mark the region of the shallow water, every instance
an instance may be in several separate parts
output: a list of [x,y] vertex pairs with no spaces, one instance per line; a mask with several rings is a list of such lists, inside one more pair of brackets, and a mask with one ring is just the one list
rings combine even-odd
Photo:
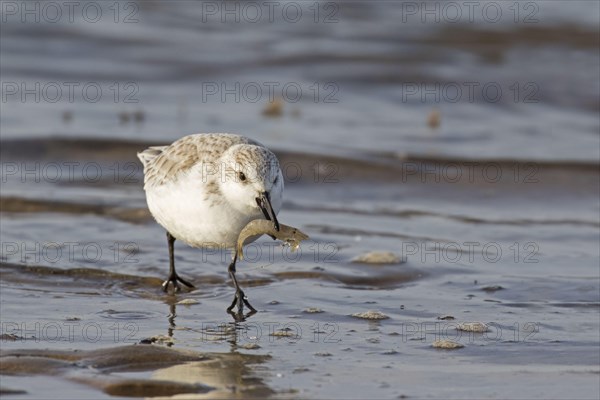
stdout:
[[[145,208],[138,174],[127,184],[112,181],[110,165],[103,170],[104,184],[70,180],[34,183],[5,175],[7,194],[2,201],[2,310],[4,387],[28,391],[18,398],[38,398],[46,393],[41,387],[24,385],[22,375],[59,375],[75,398],[86,392],[146,396],[153,390],[147,379],[159,381],[155,394],[193,391],[193,398],[251,397],[444,397],[519,397],[524,396],[593,398],[597,392],[599,355],[597,343],[599,298],[598,271],[598,170],[575,166],[556,175],[553,164],[540,167],[533,185],[506,179],[502,182],[429,183],[387,177],[378,171],[407,167],[398,160],[383,166],[368,162],[319,157],[320,162],[338,162],[338,183],[290,182],[280,219],[311,234],[297,254],[263,239],[245,249],[246,258],[239,266],[241,282],[258,312],[239,323],[224,311],[234,294],[226,273],[228,254],[176,245],[178,271],[196,284],[197,289],[174,296],[161,293],[160,286],[168,263],[164,231],[152,221]],[[107,367],[89,369],[84,362],[54,364],[55,351],[107,349],[107,361],[128,344],[135,362],[154,346],[188,350],[208,360],[197,362],[178,361],[171,366],[153,364],[116,371]],[[37,147],[34,159],[21,152],[17,166],[53,157],[54,162],[62,162],[53,150],[58,144],[71,163],[83,163],[91,148],[98,158],[127,164],[134,154],[94,143],[77,142],[36,140],[35,144],[19,143],[24,149]],[[393,251],[405,261],[398,265],[370,265],[353,263],[352,258],[372,250]],[[32,352],[31,370],[11,371],[11,353],[25,355]],[[458,332],[458,324],[472,321],[489,323],[488,333]],[[311,155],[281,151],[282,163],[311,164]],[[466,347],[456,350],[436,350],[430,346],[437,339],[455,340]],[[378,321],[362,320],[351,315],[375,309],[390,318]],[[15,160],[14,142],[4,142],[4,160]],[[204,386],[187,386],[183,383],[211,386],[209,393],[198,394]],[[540,208],[541,197],[554,196]],[[145,144],[117,144],[121,149]],[[176,304],[186,299],[193,304]]]
[[[1,102],[2,158],[0,293],[1,317],[0,390],[4,399],[153,397],[208,398],[599,398],[600,210],[598,91],[598,4],[590,2],[539,2],[538,23],[525,26],[504,18],[499,24],[423,24],[412,18],[402,24],[402,7],[390,2],[351,2],[339,7],[338,23],[239,23],[202,22],[202,13],[185,2],[140,4],[137,23],[22,23],[10,16],[0,27],[2,82],[99,82],[106,94],[98,101],[20,101],[13,96]],[[197,131],[241,131],[273,147],[285,169],[286,189],[280,221],[310,235],[296,254],[266,238],[247,247],[237,275],[257,313],[244,318],[224,312],[234,294],[226,270],[230,254],[176,245],[177,271],[197,286],[174,296],[160,291],[169,264],[165,234],[147,212],[136,151]],[[305,96],[299,103],[285,102],[281,117],[264,116],[266,101],[220,101],[217,95],[203,101],[202,83],[298,82],[306,93],[314,82],[337,84],[335,104]],[[497,81],[507,92],[499,102],[402,99],[408,83],[459,83],[472,80],[482,84]],[[136,83],[138,103],[114,102],[108,94],[112,83]],[[538,84],[539,102],[515,102],[508,87],[516,82]],[[392,252],[402,260],[392,265],[359,264],[352,260],[370,251]],[[479,321],[489,326],[485,334],[458,330],[459,324]],[[436,339],[454,340],[465,347],[451,351],[432,348]],[[425,120],[433,109],[441,110],[440,128],[429,128]],[[352,315],[373,310],[389,318],[369,321]]]
[[[256,22],[251,22],[243,11],[239,22],[230,16],[210,13],[204,5],[191,6],[185,2],[121,3],[117,24],[109,4],[103,5],[102,19],[89,24],[79,9],[72,23],[64,17],[54,24],[42,15],[39,23],[23,23],[20,13],[6,15],[1,28],[2,57],[0,61],[5,89],[1,125],[4,137],[42,136],[101,137],[170,141],[190,132],[244,132],[268,145],[315,151],[327,148],[328,154],[349,151],[388,151],[403,155],[452,156],[463,158],[510,158],[537,160],[581,160],[595,162],[599,158],[597,110],[599,106],[598,7],[597,2],[547,1],[525,3],[517,16],[511,4],[483,1],[471,19],[468,9],[460,10],[463,17],[454,23],[447,11],[428,16],[408,11],[412,2],[344,2],[321,3],[315,23],[315,3],[290,2],[301,9],[304,16],[294,23],[282,13],[284,5],[269,20],[268,11]],[[271,97],[282,97],[286,102],[280,118],[266,118],[260,113]],[[441,112],[443,124],[434,133],[424,124],[433,108]],[[501,18],[489,23],[482,13],[487,3],[500,8]],[[231,2],[229,7],[240,6],[241,2]],[[427,7],[442,7],[438,1]]]

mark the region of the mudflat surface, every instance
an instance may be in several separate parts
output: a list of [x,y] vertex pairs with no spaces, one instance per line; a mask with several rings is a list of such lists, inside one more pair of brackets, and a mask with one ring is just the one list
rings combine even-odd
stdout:
[[[598,234],[597,209],[598,171],[577,167],[555,174],[551,165],[540,168],[535,185],[506,180],[498,183],[426,184],[387,177],[385,171],[403,169],[402,161],[382,165],[339,158],[339,183],[300,182],[288,185],[280,220],[311,235],[295,253],[265,237],[245,247],[245,258],[238,266],[240,281],[258,313],[245,318],[225,313],[234,293],[226,272],[229,253],[195,249],[176,242],[177,271],[196,285],[196,290],[164,295],[159,286],[166,275],[168,259],[165,234],[146,211],[139,173],[131,177],[132,183],[114,182],[108,168],[103,182],[72,181],[31,183],[7,177],[11,196],[2,197],[2,369],[2,385],[7,397],[36,398],[66,394],[73,397],[180,395],[185,398],[310,397],[354,398],[435,397],[505,397],[595,398],[598,378]],[[54,140],[35,143],[44,150],[35,159],[43,161],[56,145],[84,165],[85,143]],[[282,162],[308,162],[313,156],[282,151]],[[118,158],[123,165],[134,161],[105,143],[106,159]],[[465,347],[451,350],[433,348],[437,340],[451,340]],[[48,391],[47,379],[64,381],[55,392]],[[469,322],[482,322],[482,327],[463,328]]]
[[[135,23],[112,23],[112,9],[104,8],[105,18],[93,25],[77,17],[76,23],[25,23],[10,14],[0,25],[0,64],[3,83],[63,87],[62,99],[50,101],[54,92],[40,92],[41,99],[3,92],[1,115],[0,393],[3,399],[85,399],[146,397],[207,398],[399,398],[598,399],[600,307],[599,103],[598,2],[529,1],[533,8],[521,8],[516,24],[510,2],[490,2],[502,6],[502,21],[422,23],[420,16],[407,15],[400,2],[351,1],[323,8],[315,25],[310,4],[301,3],[306,17],[296,24],[277,16],[274,21],[224,23],[185,2],[139,2]],[[257,314],[242,317],[225,313],[234,293],[226,271],[230,254],[176,245],[177,270],[197,288],[174,295],[160,291],[169,267],[165,234],[147,212],[137,151],[197,132],[231,132],[249,135],[274,149],[283,167],[286,187],[280,221],[310,235],[295,254],[266,237],[246,247],[237,275]],[[266,91],[256,100],[202,94],[207,85],[256,85]],[[265,83],[296,84],[303,90],[302,100],[269,106]],[[94,82],[104,93],[95,103],[82,94],[81,88]],[[448,87],[434,90],[442,98],[422,97],[429,83]],[[480,88],[497,84],[503,92],[497,100]],[[66,82],[77,82],[74,101],[69,101]],[[334,9],[337,23],[320,23]],[[478,85],[472,99],[467,93],[472,82]],[[523,23],[533,10],[536,23]],[[134,9],[121,9],[121,21]]]

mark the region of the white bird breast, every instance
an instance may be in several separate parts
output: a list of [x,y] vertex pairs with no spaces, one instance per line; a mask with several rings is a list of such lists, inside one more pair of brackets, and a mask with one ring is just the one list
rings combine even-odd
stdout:
[[[249,213],[243,213],[231,205],[229,201],[220,194],[208,193],[206,185],[201,183],[190,174],[174,182],[148,189],[146,193],[148,207],[157,222],[176,238],[194,247],[208,247],[231,248],[235,247],[239,233],[247,223],[255,219],[265,219],[258,206]],[[283,177],[279,170],[279,178],[270,193],[272,206],[277,215],[282,207],[283,189]],[[221,199],[211,198],[218,195]]]

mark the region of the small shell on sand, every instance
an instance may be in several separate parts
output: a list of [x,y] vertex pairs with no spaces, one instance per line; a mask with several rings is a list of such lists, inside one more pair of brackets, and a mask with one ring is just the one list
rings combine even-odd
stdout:
[[280,231],[276,230],[274,223],[271,221],[263,219],[257,219],[252,221],[251,221],[243,228],[238,237],[237,246],[237,252],[241,261],[243,258],[243,247],[245,240],[251,237],[266,234],[270,235],[289,244],[293,252],[299,247],[301,241],[308,239],[309,237],[298,229],[287,225],[280,224]]
[[259,349],[261,346],[255,343],[248,343],[241,346],[242,348],[248,350],[252,350]]
[[356,313],[351,315],[352,317],[370,320],[380,320],[387,319],[390,317],[379,311],[374,311],[370,310],[370,311],[360,313]]
[[489,331],[486,324],[479,322],[469,322],[467,323],[463,323],[458,325],[457,329],[462,331],[471,332],[481,333]]
[[380,265],[389,264],[398,264],[402,262],[401,258],[395,254],[391,252],[375,251],[371,251],[358,256],[351,260],[353,263],[372,264]]
[[434,348],[443,349],[457,349],[462,348],[465,346],[461,344],[460,343],[448,340],[435,340],[432,345]]
[[323,311],[322,309],[314,307],[310,307],[306,309],[302,312],[309,313],[322,313]]
[[198,301],[194,299],[191,299],[187,298],[189,299],[184,299],[176,303],[178,305],[190,305],[199,304],[199,301]]
[[297,335],[297,333],[293,331],[289,330],[277,330],[279,331],[275,331],[268,336],[279,337],[296,337]]

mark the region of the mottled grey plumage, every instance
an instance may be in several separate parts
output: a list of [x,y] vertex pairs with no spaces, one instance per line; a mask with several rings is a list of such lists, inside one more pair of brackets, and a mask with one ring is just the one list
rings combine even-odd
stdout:
[[144,189],[158,186],[175,181],[195,165],[201,162],[216,164],[224,151],[236,144],[251,144],[262,147],[261,144],[241,135],[221,133],[209,133],[205,134],[195,134],[186,136],[167,146],[153,146],[137,154],[144,167]]
[[[170,282],[178,290],[180,282],[192,288],[191,283],[179,277],[175,271],[174,258],[174,241],[178,239],[194,247],[217,248],[234,248],[240,232],[251,220],[266,218],[272,221],[278,231],[280,227],[276,217],[281,208],[284,187],[283,176],[276,156],[262,144],[240,135],[220,133],[188,135],[167,146],[153,146],[137,154],[144,167],[144,188],[149,209],[156,221],[167,230],[170,265],[170,276],[162,286],[166,291]],[[228,270],[236,287],[236,301],[241,309],[244,303],[250,307],[235,278],[235,264],[237,257],[234,249],[234,256]]]

